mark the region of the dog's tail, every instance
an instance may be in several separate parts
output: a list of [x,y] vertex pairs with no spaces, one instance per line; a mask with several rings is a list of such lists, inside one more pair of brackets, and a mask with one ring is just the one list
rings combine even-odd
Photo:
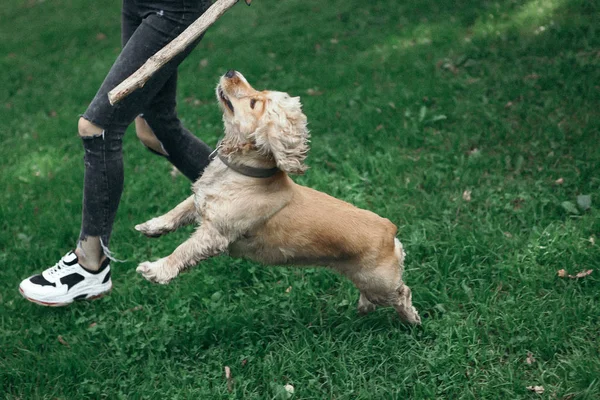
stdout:
[[396,257],[398,260],[398,264],[401,278],[404,271],[404,262],[406,254],[403,248],[403,246],[399,240],[399,239],[395,238],[394,240],[395,244],[395,248],[394,249]]

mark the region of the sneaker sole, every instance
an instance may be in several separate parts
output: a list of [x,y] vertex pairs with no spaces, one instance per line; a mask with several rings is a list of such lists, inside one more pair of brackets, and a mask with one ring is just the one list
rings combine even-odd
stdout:
[[19,290],[20,294],[27,300],[36,304],[48,307],[59,307],[66,306],[71,304],[75,301],[80,301],[95,300],[105,296],[110,293],[112,289],[112,284],[109,289],[101,293],[93,295],[89,297],[78,299],[75,298],[70,301],[66,302],[47,302],[39,300],[26,296],[22,289],[20,287]]

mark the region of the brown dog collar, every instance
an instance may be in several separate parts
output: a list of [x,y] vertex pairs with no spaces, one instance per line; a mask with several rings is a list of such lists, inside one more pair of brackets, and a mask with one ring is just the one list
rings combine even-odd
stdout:
[[281,170],[277,167],[269,168],[261,168],[253,167],[241,164],[232,164],[224,157],[219,153],[219,147],[220,149],[222,139],[219,140],[215,149],[209,156],[209,159],[212,161],[217,157],[229,168],[240,174],[250,177],[259,178],[270,178],[276,174]]
[[226,158],[218,154],[218,158],[229,168],[240,174],[251,177],[258,178],[270,178],[276,174],[281,170],[277,167],[269,168],[261,168],[253,167],[241,164],[233,164],[229,162]]

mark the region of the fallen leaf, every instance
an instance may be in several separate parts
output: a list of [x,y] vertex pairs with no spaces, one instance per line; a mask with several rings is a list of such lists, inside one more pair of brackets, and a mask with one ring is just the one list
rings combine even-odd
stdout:
[[510,238],[512,238],[512,234],[509,232],[503,232],[505,236],[505,237]]
[[471,193],[473,193],[469,190],[465,190],[462,195],[463,200],[470,202],[471,200]]
[[290,384],[286,384],[284,387],[285,391],[289,394],[293,394],[295,390],[294,386]]
[[383,129],[383,125],[381,124],[379,125],[375,128],[375,131],[381,131],[379,130]]
[[569,275],[569,278],[574,279],[582,278],[587,276],[591,274],[594,271],[592,269],[581,271],[575,275]]
[[525,201],[524,199],[519,197],[511,201],[514,210],[518,210],[522,208],[522,206]]
[[289,286],[285,291],[286,293],[290,293],[292,289],[292,286]]
[[93,328],[97,326],[97,323],[96,322],[92,322],[88,327],[89,328]]
[[339,40],[336,38],[332,38],[331,40],[330,38],[330,43],[335,44],[339,43]]
[[67,347],[71,347],[70,346],[66,340],[60,335],[58,335],[58,341],[63,345]]
[[199,65],[204,68],[204,67],[208,66],[208,59],[205,58],[200,61]]
[[567,278],[573,279],[577,279],[585,277],[590,275],[593,271],[593,269],[584,270],[574,275],[568,274],[566,270],[562,269],[558,271],[557,270],[557,275],[562,278],[569,277]]
[[227,389],[230,394],[233,390],[233,381],[231,373],[230,367],[226,366],[224,368],[226,380],[227,380]]
[[53,110],[49,112],[48,115],[53,118],[57,116],[57,112],[54,110]]
[[107,38],[106,34],[105,34],[101,32],[98,32],[96,36],[96,40],[101,41],[106,39]]
[[313,88],[308,88],[310,89],[307,89],[306,93],[311,96],[319,96],[323,94],[323,92]]
[[562,178],[557,178],[559,179],[555,180],[555,184],[560,185],[562,185],[564,183],[564,179],[561,177]]
[[511,108],[513,105],[514,104],[510,101],[506,103],[504,107],[506,109]]
[[594,236],[590,236],[589,241],[592,245],[595,245],[595,240]]
[[467,154],[470,156],[476,156],[480,154],[480,150],[476,147],[474,147],[468,151]]
[[531,352],[528,352],[526,360],[526,363],[530,365],[537,361]]
[[529,386],[525,388],[527,389],[534,392],[538,394],[543,394],[545,390],[543,386]]
[[241,363],[242,367],[244,367],[247,363],[248,362],[247,359],[243,359]]
[[143,307],[142,305],[138,305],[134,307],[123,311],[122,314],[125,314],[129,312],[139,311],[143,309]]

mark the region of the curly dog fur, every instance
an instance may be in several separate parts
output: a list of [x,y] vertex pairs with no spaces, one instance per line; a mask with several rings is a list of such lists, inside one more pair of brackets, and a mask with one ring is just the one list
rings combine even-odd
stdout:
[[[404,253],[401,243],[396,237],[397,229],[389,220],[312,189],[294,183],[287,174],[303,174],[307,167],[304,162],[308,149],[307,117],[303,114],[299,97],[291,97],[283,92],[255,90],[239,72],[230,71],[220,79],[216,92],[223,114],[225,136],[217,150],[220,156],[214,159],[193,187],[194,194],[166,214],[136,226],[137,230],[148,236],[159,236],[191,223],[199,223],[197,230],[169,256],[153,262],[142,262],[136,270],[151,282],[166,284],[181,272],[207,258],[226,252],[235,257],[244,257],[266,264],[284,265],[289,264],[323,266],[331,268],[348,277],[360,291],[358,308],[361,313],[372,311],[378,305],[395,307],[402,321],[419,325],[421,319],[412,304],[411,289],[402,282]],[[230,168],[219,158],[225,158],[227,163],[265,169],[278,167],[279,171],[269,178],[249,177]]]

